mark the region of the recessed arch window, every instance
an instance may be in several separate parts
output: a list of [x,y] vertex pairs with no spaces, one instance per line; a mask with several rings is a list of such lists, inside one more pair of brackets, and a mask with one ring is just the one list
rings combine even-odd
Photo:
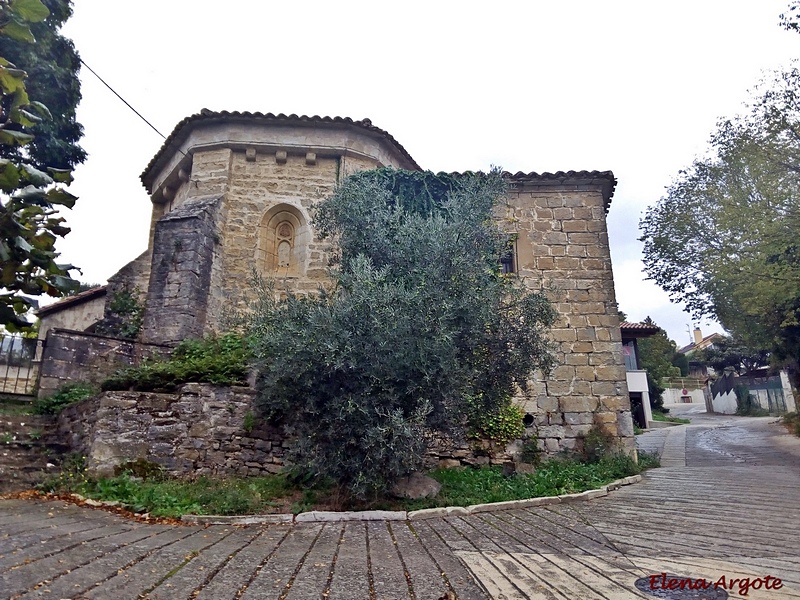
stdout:
[[305,274],[308,252],[308,245],[311,240],[311,233],[307,221],[301,211],[292,205],[282,204],[269,209],[262,219],[259,228],[259,238],[256,259],[260,268],[266,275],[289,276],[299,276]]

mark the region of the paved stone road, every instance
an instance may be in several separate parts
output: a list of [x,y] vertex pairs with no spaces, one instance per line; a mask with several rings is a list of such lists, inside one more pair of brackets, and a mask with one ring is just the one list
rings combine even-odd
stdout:
[[[781,577],[784,586],[778,590],[750,589],[748,595],[738,594],[738,583],[729,593],[731,598],[800,598],[800,439],[789,436],[770,419],[693,416],[693,424],[641,435],[640,446],[662,453],[666,467],[649,472],[644,481],[593,501],[410,522],[369,522],[281,524],[259,527],[143,525],[110,514],[57,502],[0,501],[0,598],[182,599],[326,599],[357,600],[400,599],[434,600],[450,592],[462,600],[543,598],[576,599],[653,598],[634,589],[635,579],[663,572],[717,582],[722,575],[731,578]],[[661,598],[696,597],[671,594]]]

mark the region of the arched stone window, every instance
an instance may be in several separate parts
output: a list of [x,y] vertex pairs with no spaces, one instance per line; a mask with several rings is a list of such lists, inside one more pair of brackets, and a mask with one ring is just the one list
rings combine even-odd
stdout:
[[300,276],[305,274],[308,252],[308,245],[311,240],[311,232],[304,215],[296,207],[286,204],[281,204],[270,209],[263,217],[259,229],[259,241],[256,256],[257,263],[266,275],[289,276]]

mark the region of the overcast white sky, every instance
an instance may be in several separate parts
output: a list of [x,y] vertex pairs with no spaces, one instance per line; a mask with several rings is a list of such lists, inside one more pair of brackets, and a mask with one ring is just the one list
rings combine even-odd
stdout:
[[[690,319],[641,273],[638,221],[646,207],[657,201],[676,173],[702,151],[718,117],[735,114],[764,70],[781,67],[800,54],[800,36],[779,29],[778,20],[789,0],[673,0],[664,3],[633,0],[446,1],[362,2],[231,0],[141,0],[124,3],[105,0],[74,0],[74,15],[62,32],[73,39],[82,58],[166,136],[181,119],[203,108],[366,118],[392,134],[423,167],[436,171],[484,170],[496,164],[510,171],[613,170],[619,181],[608,218],[618,303],[633,321],[650,316],[680,345],[687,344]],[[62,258],[83,268],[83,281],[102,282],[146,248],[151,202],[137,177],[164,141],[85,70],[81,74],[83,98],[77,115],[86,132],[82,143],[90,158],[76,170],[72,191],[81,198],[67,218],[74,231],[61,242]],[[703,321],[704,335],[720,328]]]

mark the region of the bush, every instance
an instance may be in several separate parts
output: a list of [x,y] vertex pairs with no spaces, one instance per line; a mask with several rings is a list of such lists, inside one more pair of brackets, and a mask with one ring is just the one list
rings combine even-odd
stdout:
[[748,387],[740,384],[735,386],[734,390],[737,406],[736,415],[741,416],[766,416],[770,413],[761,407],[754,395],[751,395]]
[[538,443],[539,439],[535,436],[523,438],[522,448],[520,454],[520,460],[524,463],[530,464],[535,466],[539,465],[542,459],[542,452],[539,447]]
[[492,413],[474,410],[474,405],[470,405],[471,412],[469,416],[470,432],[473,437],[490,440],[499,445],[503,446],[513,440],[521,438],[525,431],[523,420],[525,412],[517,405],[510,400]]
[[131,339],[135,339],[141,331],[144,317],[144,304],[142,300],[140,291],[136,289],[130,290],[126,288],[113,293],[108,305],[108,312],[100,322],[94,328],[95,333]]
[[65,407],[88,398],[100,392],[97,387],[91,384],[84,382],[67,383],[57,389],[53,394],[48,397],[34,400],[32,404],[33,411],[37,414],[46,415],[55,415],[61,412]]
[[782,423],[786,426],[788,430],[798,436],[800,436],[800,413],[796,412],[791,412],[784,415],[782,419]]
[[595,424],[583,438],[583,457],[586,462],[591,463],[596,463],[607,458],[619,455],[619,449],[617,440],[614,436]]
[[102,390],[173,391],[188,382],[202,382],[220,385],[246,385],[250,354],[244,339],[237,334],[229,333],[218,337],[211,336],[198,340],[186,340],[177,346],[168,360],[157,360],[147,361],[140,366],[120,369],[101,384]]

